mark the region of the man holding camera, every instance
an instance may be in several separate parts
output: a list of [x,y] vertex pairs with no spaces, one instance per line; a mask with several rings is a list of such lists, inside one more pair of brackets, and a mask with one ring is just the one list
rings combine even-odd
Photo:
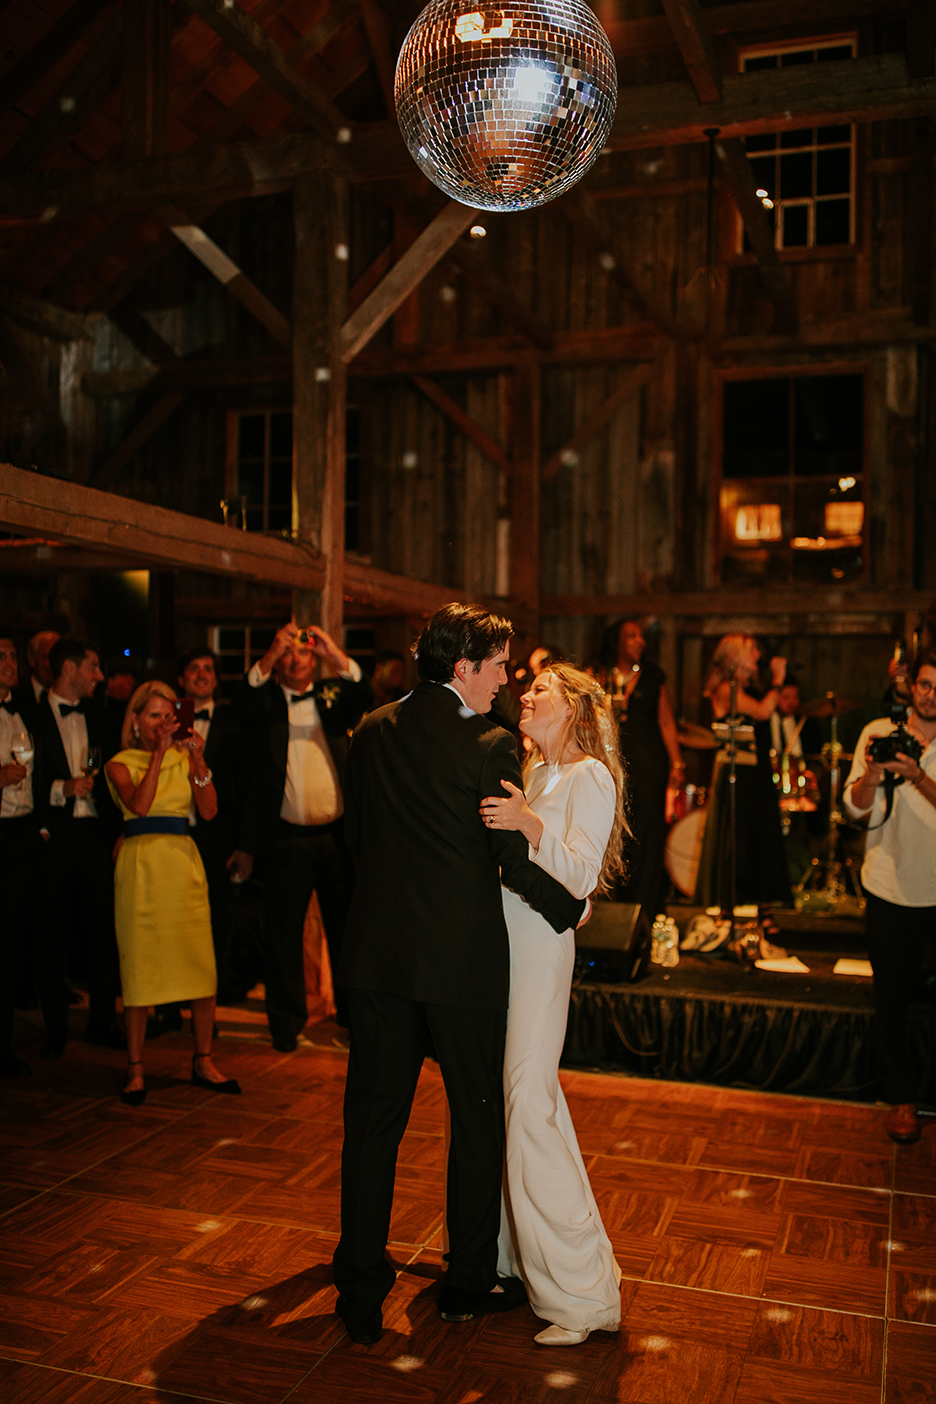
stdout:
[[863,729],[843,796],[845,808],[852,819],[870,818],[861,878],[866,895],[866,941],[874,975],[875,1007],[875,1045],[886,1098],[892,1104],[887,1120],[887,1132],[893,1140],[907,1144],[920,1138],[920,1124],[917,1113],[918,1069],[914,1066],[907,1018],[908,1008],[920,986],[926,942],[936,936],[936,654],[921,654],[909,670],[910,704],[904,733],[892,718],[875,719]]

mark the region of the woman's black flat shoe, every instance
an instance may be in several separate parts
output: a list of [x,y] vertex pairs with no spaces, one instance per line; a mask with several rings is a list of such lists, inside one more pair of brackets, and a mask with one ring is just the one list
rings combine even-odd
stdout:
[[230,1079],[220,1082],[216,1082],[205,1078],[196,1071],[197,1054],[193,1058],[191,1081],[193,1085],[210,1091],[232,1095],[241,1095],[242,1089],[236,1079]]
[[[143,1103],[146,1097],[146,1088],[133,1090],[122,1089],[120,1093],[120,1098],[121,1102],[132,1107],[138,1107]],[[130,1060],[127,1067],[138,1066],[142,1066],[142,1062],[137,1060]]]

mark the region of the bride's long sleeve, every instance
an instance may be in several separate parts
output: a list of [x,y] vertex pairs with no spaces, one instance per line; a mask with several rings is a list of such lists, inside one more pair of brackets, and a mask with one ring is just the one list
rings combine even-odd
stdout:
[[560,838],[545,823],[538,850],[530,849],[530,859],[551,875],[575,897],[586,898],[595,890],[614,820],[616,797],[614,782],[608,770],[600,763],[579,763],[575,768],[572,790],[568,807],[566,833]]

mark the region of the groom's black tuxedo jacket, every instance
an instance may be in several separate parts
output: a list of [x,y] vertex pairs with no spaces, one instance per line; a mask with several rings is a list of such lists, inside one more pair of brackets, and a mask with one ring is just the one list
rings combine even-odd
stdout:
[[[41,826],[49,831],[53,839],[73,816],[74,798],[67,799],[64,806],[53,807],[51,803],[51,787],[54,780],[69,780],[71,774],[64,746],[48,696],[45,692],[37,703],[32,723],[35,746],[33,785],[34,811]],[[108,841],[114,841],[120,832],[121,816],[109,793],[103,766],[94,778],[92,796],[98,817]],[[105,765],[115,752],[103,707],[95,697],[85,704],[84,711],[89,746],[100,748]]]
[[490,795],[506,796],[501,778],[523,785],[513,737],[486,717],[469,710],[451,689],[424,681],[407,697],[371,713],[353,735],[345,778],[345,837],[358,859],[358,874],[338,978],[346,987],[377,991],[421,1002],[477,1009],[507,1008],[509,981],[509,947],[500,889],[501,880],[541,913],[558,933],[576,926],[585,905],[529,860],[527,840],[518,832],[488,831],[479,814],[480,801]]

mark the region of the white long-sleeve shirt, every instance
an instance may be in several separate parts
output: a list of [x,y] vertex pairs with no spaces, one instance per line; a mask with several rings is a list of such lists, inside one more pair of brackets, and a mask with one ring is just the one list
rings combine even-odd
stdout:
[[[886,803],[884,785],[877,786],[870,809],[861,809],[851,800],[854,786],[866,772],[865,750],[868,738],[887,735],[896,728],[888,718],[878,718],[866,725],[859,738],[843,795],[844,806],[851,819],[869,818],[861,880],[866,890],[893,904],[910,907],[936,906],[936,808],[908,780],[895,788],[891,816],[882,824]],[[936,743],[934,739],[924,750],[919,763],[931,780],[936,782]]]

